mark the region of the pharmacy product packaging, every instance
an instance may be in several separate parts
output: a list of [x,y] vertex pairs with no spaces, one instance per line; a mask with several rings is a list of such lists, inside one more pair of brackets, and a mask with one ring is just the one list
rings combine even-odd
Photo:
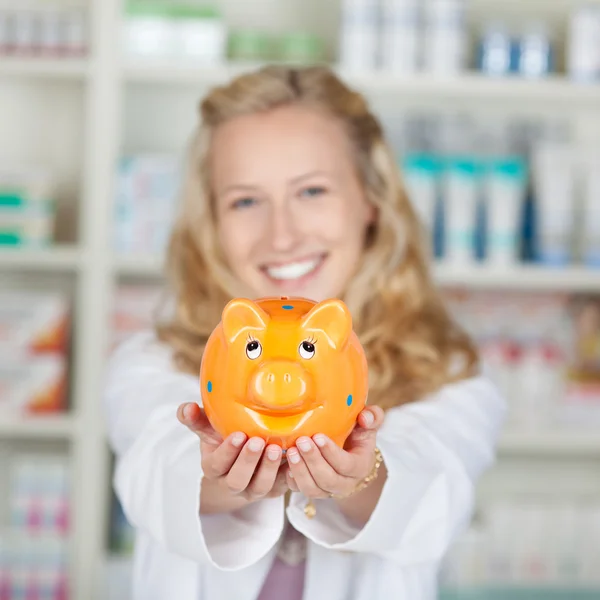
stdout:
[[381,37],[380,60],[382,69],[390,73],[399,74],[415,73],[420,69],[422,62],[421,31],[422,21],[421,0],[382,0],[381,9]]
[[406,156],[403,160],[402,165],[403,178],[409,199],[426,231],[431,235],[433,235],[437,209],[441,191],[442,161],[434,155],[418,154]]
[[373,70],[377,68],[378,62],[379,20],[380,13],[378,0],[342,0],[339,39],[339,64],[342,69],[353,71]]
[[166,248],[172,225],[176,214],[179,184],[181,176],[178,157],[170,155],[151,155],[138,155],[122,158],[119,163],[115,209],[115,233],[114,242],[116,252],[120,254],[138,254],[161,255]]
[[577,156],[572,147],[568,144],[546,142],[542,144],[538,144],[533,153],[533,176],[536,210],[536,254],[538,263],[554,266],[562,266],[571,262],[573,255],[573,241],[575,217],[575,187]]
[[64,456],[57,456],[32,454],[18,454],[10,460],[9,523],[11,530],[30,535],[42,535],[61,538],[68,535],[70,527],[70,485],[69,462]]
[[582,295],[574,298],[569,307],[569,317],[571,325],[571,336],[569,342],[569,364],[564,401],[561,406],[560,418],[563,423],[577,427],[588,427],[597,428],[600,424],[600,297]]
[[567,71],[572,79],[581,83],[594,83],[600,79],[600,35],[600,7],[595,6],[588,2],[573,7],[568,29],[567,42]]
[[496,265],[513,265],[519,261],[521,235],[524,205],[527,193],[528,177],[528,171],[526,162],[520,158],[491,160],[487,166],[485,179],[486,225],[486,238],[485,258],[486,262]]
[[11,355],[0,362],[0,415],[4,412],[13,413],[53,413],[65,411],[67,407],[68,385],[68,368],[67,359],[64,355],[50,353],[37,355],[17,354]]
[[585,152],[581,160],[584,180],[582,209],[581,220],[582,234],[581,238],[583,263],[589,268],[600,268],[600,149],[592,149]]
[[17,246],[40,247],[47,246],[53,241],[55,221],[55,205],[53,195],[54,190],[52,178],[49,172],[44,168],[25,166],[12,166],[2,165],[0,169],[0,246]]
[[443,261],[450,264],[470,265],[476,262],[476,242],[478,219],[478,208],[481,202],[482,186],[482,172],[481,165],[476,159],[468,158],[458,158],[449,160],[444,172],[443,181],[443,216],[444,242]]
[[112,320],[112,338],[111,349],[115,347],[132,335],[146,329],[151,328],[158,309],[161,308],[162,290],[159,286],[145,285],[121,285],[116,289]]
[[66,354],[69,346],[71,312],[69,300],[65,294],[58,292],[50,292],[18,290],[0,290],[0,348],[10,349],[11,354],[18,353],[40,354],[47,353]]
[[430,72],[442,75],[452,75],[466,69],[468,37],[465,14],[466,8],[465,0],[424,0],[424,70]]

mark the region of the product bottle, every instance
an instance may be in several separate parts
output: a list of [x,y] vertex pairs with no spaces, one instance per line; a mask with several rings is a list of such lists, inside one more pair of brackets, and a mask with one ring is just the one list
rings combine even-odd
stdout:
[[536,78],[546,76],[553,70],[553,64],[554,60],[552,43],[546,26],[542,23],[532,23],[524,31],[521,37],[519,45],[519,72],[521,76],[528,78]]
[[341,69],[354,70],[371,70],[376,68],[377,64],[379,6],[377,0],[342,0],[341,11],[341,20],[339,46],[339,61]]
[[582,225],[583,261],[586,266],[593,268],[600,268],[600,149],[597,152],[591,151],[587,157],[584,157],[584,185],[582,219],[581,221]]
[[442,75],[456,74],[466,68],[467,50],[467,34],[465,18],[465,0],[425,0],[424,67],[426,71]]
[[503,76],[509,74],[511,70],[512,46],[512,41],[510,33],[504,24],[500,23],[489,23],[485,29],[479,45],[478,58],[478,68],[485,74],[489,76]]
[[570,21],[567,52],[567,70],[572,79],[581,82],[595,82],[600,76],[600,7],[587,3],[575,8]]
[[400,74],[416,72],[420,68],[421,17],[420,4],[419,0],[382,0],[381,25],[382,29],[381,36],[381,64],[384,70]]

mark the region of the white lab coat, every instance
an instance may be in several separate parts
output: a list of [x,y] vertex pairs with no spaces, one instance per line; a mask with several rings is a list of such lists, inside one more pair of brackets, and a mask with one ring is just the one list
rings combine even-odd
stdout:
[[[128,340],[111,357],[104,394],[110,441],[117,457],[114,485],[128,520],[137,528],[132,600],[255,600],[271,565],[284,524],[284,498],[263,499],[233,514],[202,515],[198,512],[202,475],[198,437],[177,421],[176,408],[183,402],[200,402],[199,378],[175,371],[170,364],[170,351],[147,331]],[[309,521],[303,513],[305,498],[299,493],[293,494],[286,514],[291,524],[308,539],[305,600],[430,600],[437,597],[438,564],[454,538],[471,518],[476,480],[494,461],[495,445],[505,416],[506,403],[484,374],[461,383],[449,385],[428,399],[390,410],[378,435],[378,445],[384,458],[388,474],[381,497],[368,523],[360,530],[345,520],[332,499],[317,500],[317,516]]]

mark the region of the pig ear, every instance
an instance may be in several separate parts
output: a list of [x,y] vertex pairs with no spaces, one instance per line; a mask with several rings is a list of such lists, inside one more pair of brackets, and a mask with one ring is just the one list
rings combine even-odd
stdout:
[[255,303],[250,300],[243,298],[239,298],[230,301],[225,307],[222,314],[222,320],[223,330],[226,338],[229,343],[233,343],[239,335],[243,335],[251,331],[264,330],[267,326],[270,319],[268,314]]
[[335,299],[331,299],[319,303],[311,309],[303,319],[301,325],[305,330],[317,333],[321,336],[325,337],[333,348],[340,349],[346,344],[352,331],[352,317],[347,307],[342,301]]

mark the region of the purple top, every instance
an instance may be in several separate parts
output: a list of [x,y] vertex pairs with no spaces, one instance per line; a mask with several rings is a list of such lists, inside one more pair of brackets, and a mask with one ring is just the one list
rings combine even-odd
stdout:
[[277,555],[265,580],[257,600],[302,600],[305,575],[305,555],[306,541],[304,537],[287,523]]

